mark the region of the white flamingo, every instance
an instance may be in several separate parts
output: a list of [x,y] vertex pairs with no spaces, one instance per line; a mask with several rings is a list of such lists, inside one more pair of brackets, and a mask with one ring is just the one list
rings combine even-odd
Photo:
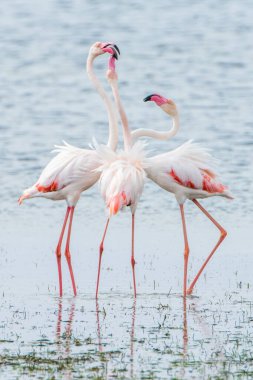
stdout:
[[[183,289],[184,295],[192,293],[193,288],[204,269],[218,247],[227,235],[225,230],[204,208],[197,200],[199,198],[205,198],[215,196],[220,196],[232,199],[233,197],[227,188],[218,180],[217,175],[214,170],[215,162],[214,158],[204,149],[198,145],[189,141],[176,149],[167,153],[161,154],[147,159],[145,163],[146,167],[145,170],[149,178],[161,187],[169,192],[174,193],[180,207],[183,229],[185,250],[184,251],[184,284]],[[187,290],[187,274],[189,251],[184,211],[184,203],[187,199],[192,200],[195,205],[209,218],[220,231],[220,237],[217,243],[201,267]],[[146,97],[143,101],[154,101],[159,107],[173,118],[173,122],[174,130],[179,128],[179,121],[178,112],[175,104],[171,99],[167,99],[157,94],[153,94]],[[139,132],[136,131],[135,136],[139,137]]]
[[131,263],[133,276],[134,292],[134,296],[136,296],[135,262],[134,245],[135,212],[137,207],[138,202],[142,193],[146,176],[145,167],[146,158],[145,145],[139,141],[134,143],[134,140],[144,136],[162,140],[168,139],[176,134],[178,125],[174,123],[172,129],[167,132],[161,132],[152,130],[138,129],[131,132],[129,128],[127,117],[121,102],[118,89],[118,77],[115,68],[115,58],[110,56],[109,63],[109,68],[107,74],[107,78],[111,86],[115,102],[120,115],[123,128],[124,147],[124,151],[113,152],[106,147],[98,146],[97,151],[103,161],[103,165],[98,169],[101,173],[99,183],[102,196],[104,199],[109,212],[109,216],[107,220],[99,251],[99,259],[96,292],[96,299],[98,295],[102,255],[104,248],[104,242],[111,216],[116,214],[126,206],[130,207],[132,215],[132,234]]
[[[27,198],[42,197],[53,200],[65,200],[67,204],[67,209],[61,232],[56,250],[59,280],[59,293],[62,297],[62,281],[61,258],[61,248],[66,226],[69,218],[69,224],[66,243],[65,255],[68,265],[71,278],[74,295],[77,293],[73,271],[71,263],[70,244],[70,240],[73,216],[75,207],[82,192],[86,190],[96,183],[99,178],[100,174],[96,169],[101,164],[99,156],[95,150],[81,149],[65,143],[63,146],[56,146],[57,155],[50,161],[42,172],[37,182],[31,187],[25,190],[23,194],[19,199],[19,205]],[[88,76],[94,85],[105,104],[107,110],[109,122],[109,137],[107,145],[108,151],[115,151],[118,140],[117,117],[112,104],[109,98],[106,94],[102,86],[93,72],[93,62],[96,57],[107,52],[117,58],[118,47],[110,43],[105,43],[97,42],[91,46],[88,57],[86,66]]]

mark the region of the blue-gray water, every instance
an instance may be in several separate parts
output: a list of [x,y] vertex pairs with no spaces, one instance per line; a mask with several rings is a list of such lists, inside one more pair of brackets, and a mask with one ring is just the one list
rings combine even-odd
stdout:
[[[153,154],[171,149],[191,138],[211,149],[220,162],[219,170],[223,182],[228,185],[236,197],[233,202],[218,198],[202,201],[230,234],[197,287],[196,293],[200,298],[198,307],[202,310],[207,302],[227,302],[228,291],[250,299],[252,282],[251,275],[252,262],[250,232],[253,208],[252,190],[253,126],[252,108],[253,96],[253,23],[253,5],[251,1],[153,1],[56,1],[2,0],[0,7],[0,138],[1,199],[0,260],[1,275],[0,292],[6,296],[2,305],[6,310],[25,294],[39,298],[34,304],[34,298],[26,298],[26,310],[49,303],[52,323],[56,323],[56,306],[51,297],[57,294],[57,277],[54,251],[65,210],[64,202],[55,203],[41,199],[31,200],[18,208],[17,200],[23,189],[34,183],[51,156],[51,149],[62,140],[86,148],[94,135],[99,142],[107,142],[108,125],[104,106],[88,79],[85,70],[85,63],[90,45],[96,41],[113,41],[120,47],[121,55],[117,65],[120,91],[132,128],[147,127],[166,130],[171,125],[168,117],[152,104],[144,104],[142,98],[154,91],[175,100],[180,112],[181,127],[177,136],[169,142],[149,142]],[[174,197],[152,184],[147,183],[138,209],[136,243],[138,287],[142,297],[137,305],[136,318],[137,336],[146,329],[141,324],[143,307],[155,324],[159,307],[159,293],[181,292],[183,245],[179,211]],[[105,218],[104,207],[96,186],[83,195],[78,205],[75,219],[72,246],[73,261],[80,293],[93,297],[96,277],[97,251]],[[101,283],[110,332],[116,314],[123,318],[122,306],[116,294],[115,311],[110,315],[110,302],[106,297],[112,290],[129,294],[131,281],[129,259],[130,237],[130,217],[128,211],[114,219],[109,233]],[[186,203],[190,240],[193,246],[190,271],[192,276],[217,239],[217,233],[192,205]],[[140,377],[139,369],[146,366],[159,368],[159,356],[152,365],[148,355],[153,349],[148,336],[144,352],[139,348],[140,357],[133,371]],[[95,68],[97,75],[107,87],[104,77],[108,59],[105,55],[96,59]],[[214,354],[207,346],[204,357],[193,344],[192,353],[197,360],[206,360]],[[189,348],[199,322],[192,318],[189,336]],[[20,338],[19,348],[26,351],[30,337],[29,333]],[[71,294],[67,270],[64,274],[64,289],[66,294]],[[88,320],[95,324],[94,306],[89,305]],[[217,332],[212,341],[219,340],[221,346],[226,344],[226,338]],[[228,326],[235,327],[238,315],[236,310]],[[176,307],[180,319],[178,300],[172,298],[170,308]],[[162,366],[159,379],[169,375]],[[147,297],[153,292],[158,294],[158,301]],[[145,307],[149,302],[155,306],[149,313]],[[127,322],[131,327],[131,314],[127,311]],[[11,321],[7,328],[6,337],[13,327]],[[85,297],[79,299],[80,304],[88,302]],[[31,312],[30,328],[35,321]],[[90,333],[95,340],[96,332],[95,328]],[[185,376],[175,371],[170,375]],[[245,311],[251,317],[251,308]],[[232,310],[234,300],[228,306]],[[43,326],[38,334],[43,334]]]
[[[220,172],[223,180],[236,195],[236,201],[228,203],[216,199],[210,202],[239,215],[252,211],[251,183],[253,130],[252,113],[253,85],[252,44],[253,31],[252,26],[253,8],[251,2],[226,1],[221,5],[219,1],[207,2],[194,1],[190,3],[182,1],[136,2],[126,1],[118,5],[113,1],[108,1],[104,4],[93,1],[45,1],[35,5],[33,1],[3,1],[0,31],[1,67],[1,179],[1,213],[19,213],[15,201],[23,188],[33,183],[50,157],[50,151],[55,143],[59,143],[64,139],[70,143],[86,147],[94,135],[101,143],[107,140],[107,121],[104,106],[89,82],[85,70],[85,62],[89,47],[95,41],[116,41],[122,52],[118,68],[121,93],[132,127],[168,128],[170,120],[156,108],[142,102],[144,96],[155,91],[175,100],[180,110],[181,130],[171,142],[150,142],[156,153],[168,150],[191,138],[212,149],[215,156],[221,160]],[[165,206],[168,194],[149,184],[143,198],[142,212],[151,212]],[[103,79],[107,60],[105,56],[96,60],[96,71],[98,76]],[[174,200],[168,204],[168,211],[177,206]],[[41,208],[41,201],[32,203]],[[96,197],[97,191],[88,192]]]

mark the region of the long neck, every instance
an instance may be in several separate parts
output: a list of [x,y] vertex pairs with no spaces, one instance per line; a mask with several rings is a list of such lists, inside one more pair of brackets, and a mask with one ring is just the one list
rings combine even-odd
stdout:
[[166,132],[144,129],[138,129],[131,132],[131,136],[134,141],[139,138],[142,137],[150,137],[159,140],[167,140],[174,136],[175,136],[179,129],[179,116],[177,113],[176,115],[172,117],[172,126],[170,130]]
[[118,89],[118,84],[117,79],[112,79],[110,82],[116,106],[120,115],[121,120],[123,128],[123,134],[124,146],[125,150],[129,150],[131,146],[132,140],[127,117],[121,101]]
[[103,87],[95,75],[93,71],[93,62],[95,58],[95,57],[89,54],[87,61],[86,68],[88,76],[91,81],[94,85],[105,104],[108,116],[109,126],[109,136],[107,146],[111,148],[112,150],[116,150],[117,145],[118,141],[118,135],[117,116],[115,111],[114,110],[113,105],[110,99],[107,95]]

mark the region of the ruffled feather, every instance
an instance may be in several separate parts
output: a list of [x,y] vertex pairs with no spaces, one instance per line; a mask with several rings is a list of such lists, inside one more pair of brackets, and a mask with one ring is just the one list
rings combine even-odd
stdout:
[[227,189],[227,188],[218,181],[218,176],[216,170],[217,163],[218,161],[211,156],[209,150],[202,148],[199,144],[195,143],[190,140],[176,149],[167,153],[162,154],[146,159],[147,174],[150,178],[155,180],[162,173],[168,176],[173,181],[185,187],[204,190],[208,192],[222,192]]
[[142,193],[146,175],[145,169],[144,171],[146,155],[145,148],[146,144],[142,142],[138,141],[127,151],[122,150],[116,153],[111,151],[107,146],[95,145],[96,151],[101,161],[101,165],[95,170],[101,172],[99,183],[101,193],[110,212],[110,214],[115,214],[125,206],[130,206],[135,207]]

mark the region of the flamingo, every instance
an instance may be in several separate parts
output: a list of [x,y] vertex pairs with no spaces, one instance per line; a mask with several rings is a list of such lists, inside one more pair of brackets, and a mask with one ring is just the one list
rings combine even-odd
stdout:
[[135,260],[134,244],[135,236],[135,213],[144,185],[146,178],[145,163],[146,158],[145,146],[147,145],[136,140],[141,137],[150,137],[160,140],[166,140],[172,137],[177,133],[178,127],[178,123],[174,120],[171,130],[165,132],[143,129],[137,129],[130,132],[127,116],[121,101],[118,88],[118,78],[115,66],[115,57],[111,56],[109,59],[109,67],[107,73],[107,80],[111,86],[113,95],[123,128],[124,151],[120,151],[116,153],[101,145],[97,147],[97,151],[103,161],[103,165],[98,169],[101,173],[99,183],[101,194],[105,201],[108,212],[108,216],[103,235],[99,249],[99,259],[96,292],[96,299],[98,295],[102,256],[104,249],[104,243],[108,228],[111,216],[116,214],[125,207],[130,207],[132,216],[131,262],[134,288],[134,297],[136,297]]
[[135,263],[134,246],[134,242],[135,212],[141,195],[143,190],[146,175],[143,164],[145,158],[144,143],[138,142],[127,150],[117,152],[109,151],[106,147],[96,146],[97,153],[99,154],[103,162],[99,169],[96,169],[101,173],[99,181],[100,190],[108,211],[108,216],[99,250],[99,259],[96,292],[96,298],[98,298],[98,293],[100,276],[102,255],[104,250],[104,243],[110,220],[110,218],[124,208],[128,206],[131,210],[132,218],[132,236],[131,263],[133,276],[134,292],[134,297],[136,297]]
[[[205,208],[201,205],[197,199],[217,196],[221,196],[230,199],[234,199],[227,187],[220,182],[214,169],[215,163],[215,159],[204,149],[195,143],[189,141],[172,151],[149,158],[145,162],[146,167],[145,170],[148,178],[164,189],[174,194],[179,205],[180,209],[183,229],[184,243],[184,277],[183,290],[184,296],[191,294],[198,279],[209,261],[219,246],[225,238],[227,234],[226,230],[217,222]],[[211,221],[221,233],[218,241],[206,259],[187,289],[187,274],[188,268],[189,248],[185,218],[184,211],[184,204],[187,199],[191,200]],[[153,94],[144,98],[144,102],[151,101],[153,102],[173,118],[174,128],[179,129],[179,118],[177,108],[175,104],[171,99],[167,99],[157,94]],[[138,136],[140,132],[136,132],[134,136]]]
[[[62,280],[61,257],[61,247],[67,223],[69,221],[66,243],[65,254],[70,274],[74,295],[77,295],[75,280],[71,262],[70,241],[72,224],[75,207],[80,197],[81,193],[91,187],[98,181],[100,174],[96,169],[100,164],[100,158],[95,150],[83,149],[72,146],[64,142],[64,146],[56,146],[55,152],[58,153],[47,165],[42,172],[37,182],[32,186],[24,191],[19,200],[20,205],[25,199],[37,197],[41,197],[57,201],[60,200],[65,200],[67,204],[67,209],[56,250],[59,282],[59,290],[60,298],[62,295]],[[113,152],[116,148],[118,140],[117,117],[111,102],[93,71],[93,63],[95,58],[107,52],[117,58],[119,50],[116,45],[108,43],[97,42],[90,47],[86,65],[88,77],[93,83],[99,94],[102,98],[107,109],[109,124],[109,137],[107,145],[107,150]]]
[[142,163],[145,157],[144,144],[140,142],[136,142],[133,146],[126,115],[117,96],[117,82],[118,78],[115,69],[115,58],[109,59],[109,67],[107,73],[107,78],[112,88],[113,93],[117,108],[120,110],[120,116],[123,127],[124,149],[116,153],[106,147],[101,145],[95,146],[98,154],[99,154],[103,163],[98,170],[101,173],[99,181],[100,190],[108,211],[108,216],[103,235],[99,249],[99,259],[97,279],[96,290],[96,300],[98,296],[99,285],[102,255],[104,250],[104,243],[110,220],[112,216],[117,214],[121,210],[126,207],[130,207],[132,216],[132,236],[131,263],[133,276],[134,292],[136,298],[135,260],[134,251],[134,231],[135,213],[139,199],[142,193],[146,175]]

